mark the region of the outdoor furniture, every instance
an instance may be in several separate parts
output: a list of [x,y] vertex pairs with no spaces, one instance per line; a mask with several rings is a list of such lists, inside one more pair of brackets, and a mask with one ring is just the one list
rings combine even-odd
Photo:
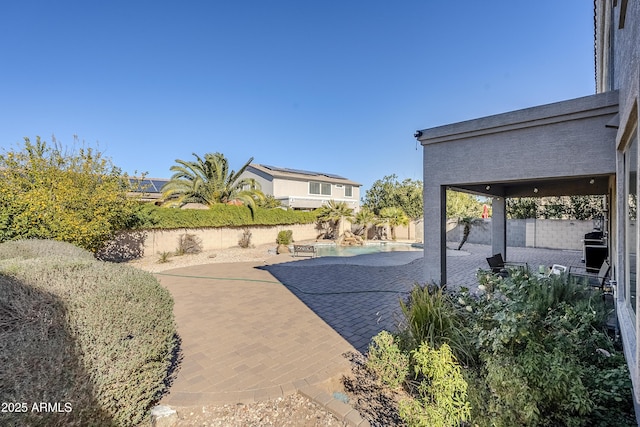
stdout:
[[567,272],[568,267],[561,265],[557,264],[553,264],[549,272],[549,276],[554,275],[560,276],[561,275]]
[[568,276],[584,280],[589,285],[595,288],[603,290],[610,288],[609,283],[609,278],[611,270],[611,267],[605,259],[598,270],[597,274],[591,272],[587,266],[570,266]]
[[301,254],[309,254],[312,258],[316,256],[318,254],[314,245],[294,245],[293,248],[293,256],[296,257],[300,255]]
[[608,248],[606,245],[598,244],[585,244],[584,249],[585,265],[587,272],[592,273],[598,273],[599,270],[603,263],[608,257]]
[[586,253],[585,246],[591,246],[598,245],[596,246],[606,245],[604,238],[604,233],[599,230],[593,230],[593,231],[585,234],[582,241],[583,245],[583,251],[582,262],[585,262],[586,257]]
[[528,269],[528,264],[524,263],[504,262],[501,252],[486,259],[491,269],[492,273],[498,274],[502,277],[507,277],[509,274],[507,268],[509,267],[514,268]]

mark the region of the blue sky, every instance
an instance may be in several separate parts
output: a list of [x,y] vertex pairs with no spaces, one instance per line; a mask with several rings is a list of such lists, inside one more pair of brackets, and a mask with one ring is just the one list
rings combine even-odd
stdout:
[[192,159],[191,153],[224,152],[236,169],[253,156],[256,163],[341,174],[369,188],[372,182],[394,172],[401,178],[422,179],[422,151],[412,136],[415,130],[587,95],[595,92],[593,49],[593,2],[584,0],[400,1],[361,0],[187,1],[136,0],[122,1],[13,0],[3,2],[0,14],[0,148],[15,147],[27,135],[72,145],[74,134],[89,145],[98,145],[115,164],[130,173],[145,171],[151,177],[168,177],[175,159]]

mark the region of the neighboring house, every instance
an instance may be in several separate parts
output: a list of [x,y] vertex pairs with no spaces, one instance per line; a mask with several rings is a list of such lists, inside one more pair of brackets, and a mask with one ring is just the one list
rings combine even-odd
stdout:
[[425,281],[447,282],[445,227],[446,188],[492,197],[492,253],[501,253],[507,260],[505,199],[515,197],[574,195],[605,195],[608,202],[604,228],[613,274],[612,279],[617,281],[617,311],[624,348],[633,384],[636,414],[640,415],[640,326],[637,272],[640,266],[636,255],[639,249],[640,231],[637,226],[638,167],[639,163],[638,138],[640,79],[640,0],[594,0],[596,94],[560,102],[418,131],[415,135],[423,146],[424,188],[424,247]]
[[260,184],[262,192],[266,195],[271,195],[281,202],[283,206],[295,209],[308,210],[318,208],[328,201],[333,200],[344,202],[355,211],[359,210],[360,202],[360,184],[338,175],[333,174],[278,167],[251,163],[242,175],[243,178],[253,178]]
[[158,204],[162,202],[162,188],[170,179],[154,178],[146,178],[141,180],[135,177],[133,178],[129,178],[130,183],[133,185],[139,184],[129,195],[139,197],[140,201],[157,203]]

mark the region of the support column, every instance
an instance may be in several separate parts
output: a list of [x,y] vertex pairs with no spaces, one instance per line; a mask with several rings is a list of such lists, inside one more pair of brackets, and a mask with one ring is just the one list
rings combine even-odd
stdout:
[[424,271],[424,275],[426,283],[446,284],[446,188],[441,186],[424,186],[424,200]]
[[504,260],[507,260],[507,254],[506,223],[507,225],[506,216],[506,200],[503,196],[498,198],[492,198],[492,254],[501,253]]

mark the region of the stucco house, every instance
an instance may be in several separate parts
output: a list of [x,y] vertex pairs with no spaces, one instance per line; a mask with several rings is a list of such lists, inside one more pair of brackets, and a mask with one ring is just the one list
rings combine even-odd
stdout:
[[492,197],[493,210],[492,229],[492,250],[508,260],[508,250],[506,242],[506,198],[527,196],[606,195],[607,207],[604,229],[612,271],[612,280],[617,281],[616,308],[626,357],[633,383],[636,414],[640,413],[640,321],[637,302],[638,284],[636,277],[640,237],[637,222],[638,166],[638,134],[640,83],[640,2],[625,0],[595,0],[595,94],[579,98],[417,131],[415,135],[423,146],[424,184],[424,241],[425,281],[447,282],[445,219],[446,188]]
[[271,195],[278,200],[286,207],[303,210],[309,210],[317,208],[332,199],[340,202],[344,202],[355,211],[359,210],[360,202],[360,184],[338,175],[327,173],[285,168],[253,163],[248,166],[241,178],[253,178],[260,184],[262,192],[267,195]]

